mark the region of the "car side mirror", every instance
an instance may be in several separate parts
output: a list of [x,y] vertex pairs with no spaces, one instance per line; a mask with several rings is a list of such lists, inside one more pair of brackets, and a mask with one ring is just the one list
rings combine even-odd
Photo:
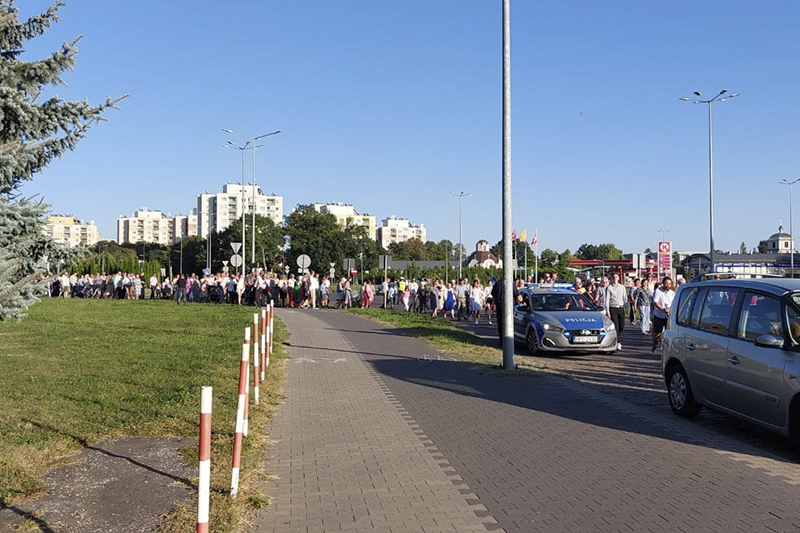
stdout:
[[755,338],[754,343],[758,346],[772,348],[782,348],[784,345],[784,339],[778,335],[772,334],[764,334]]

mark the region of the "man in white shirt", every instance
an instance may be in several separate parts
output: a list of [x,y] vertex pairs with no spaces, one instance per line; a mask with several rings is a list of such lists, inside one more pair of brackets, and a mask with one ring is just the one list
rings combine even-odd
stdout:
[[149,282],[151,294],[150,295],[150,299],[156,299],[156,296],[158,284],[158,279],[157,277],[154,273],[150,278]]
[[627,297],[627,292],[624,285],[620,281],[620,274],[614,273],[612,283],[606,287],[605,291],[604,308],[606,316],[614,323],[617,334],[617,349],[621,350],[622,346],[620,342],[625,323],[625,318],[624,307]]
[[655,352],[664,330],[668,321],[675,293],[671,277],[664,277],[661,285],[655,292],[653,298],[653,337],[652,352]]

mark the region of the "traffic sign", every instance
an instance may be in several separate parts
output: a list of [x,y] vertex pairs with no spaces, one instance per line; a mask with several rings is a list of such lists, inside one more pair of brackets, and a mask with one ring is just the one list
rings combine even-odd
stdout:
[[285,274],[287,274],[288,275],[291,269],[291,267],[287,264],[286,266],[285,264],[284,270]]
[[230,244],[235,254],[239,254],[238,253],[242,246],[242,244],[237,242],[234,242]]
[[297,259],[297,265],[302,269],[306,269],[310,266],[311,262],[311,258],[307,255],[305,254],[301,254]]
[[243,263],[243,259],[241,255],[235,254],[230,258],[230,264],[236,268],[240,267]]
[[350,275],[356,276],[358,272],[357,269],[353,268],[354,269],[351,269],[350,273],[352,274]]
[[663,242],[659,242],[659,253],[671,253],[671,242],[669,241],[661,241]]

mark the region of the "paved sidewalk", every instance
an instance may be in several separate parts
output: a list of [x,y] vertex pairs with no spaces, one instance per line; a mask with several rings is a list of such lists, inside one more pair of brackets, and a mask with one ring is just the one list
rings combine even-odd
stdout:
[[[576,381],[552,375],[518,378],[479,373],[468,366],[440,356],[427,344],[348,313],[321,310],[278,312],[292,332],[286,402],[270,435],[280,439],[268,468],[282,477],[270,487],[277,500],[259,519],[260,531],[335,531],[348,528],[360,531],[427,531],[501,528],[510,532],[662,531],[707,532],[800,531],[800,468],[795,461],[693,423]],[[423,454],[419,444],[434,453]]]
[[284,402],[269,430],[269,436],[277,442],[270,450],[268,470],[278,478],[269,485],[268,493],[273,499],[273,504],[256,518],[253,530],[260,532],[313,532],[358,531],[403,532],[485,531],[496,522],[476,500],[472,492],[376,374],[366,365],[343,335],[329,329],[316,312],[278,309],[278,315],[292,333]]

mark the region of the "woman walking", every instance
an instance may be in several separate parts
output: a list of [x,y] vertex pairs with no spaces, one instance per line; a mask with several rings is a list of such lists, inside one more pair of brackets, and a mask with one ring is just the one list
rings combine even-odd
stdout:
[[446,317],[449,311],[451,319],[455,319],[455,314],[456,300],[454,292],[454,282],[451,281],[445,288],[444,307],[444,316]]
[[481,310],[485,304],[485,294],[480,282],[477,278],[475,278],[470,293],[469,307],[474,319],[474,324],[477,325],[479,321]]
[[496,278],[492,278],[488,283],[484,291],[484,299],[487,316],[489,326],[492,324],[492,314],[494,303],[492,294],[494,283],[496,283]]

